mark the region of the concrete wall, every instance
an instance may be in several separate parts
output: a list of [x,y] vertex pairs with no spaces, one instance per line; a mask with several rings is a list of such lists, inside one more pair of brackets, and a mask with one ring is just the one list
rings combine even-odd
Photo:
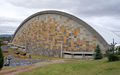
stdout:
[[107,48],[104,46],[107,46],[105,41],[100,39],[103,39],[97,35],[98,33],[94,31],[94,33],[92,33],[93,31],[91,27],[85,27],[87,26],[85,23],[85,26],[81,20],[78,20],[81,22],[76,21],[76,19],[64,15],[66,15],[64,12],[63,15],[55,13],[50,14],[48,11],[47,14],[38,14],[37,16],[33,16],[33,17],[28,19],[27,21],[22,23],[22,24],[17,31],[16,31],[12,41],[12,43],[17,44],[22,46],[26,46],[26,48],[30,51],[32,51],[41,55],[46,56],[60,57],[61,55],[61,50],[65,51],[76,52],[94,52],[94,49],[97,44],[101,47],[102,51],[103,51]]

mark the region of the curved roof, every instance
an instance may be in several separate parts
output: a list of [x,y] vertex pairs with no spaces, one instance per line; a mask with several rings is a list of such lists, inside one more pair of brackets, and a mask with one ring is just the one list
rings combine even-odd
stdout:
[[89,25],[80,19],[70,14],[64,12],[52,10],[46,10],[48,11],[44,11],[38,12],[30,16],[23,21],[19,26],[15,32],[12,38],[11,43],[12,41],[19,30],[25,23],[34,17],[39,15],[48,14],[56,14],[60,15],[65,16],[75,21],[83,26],[90,32],[94,34],[97,38],[104,46],[106,48],[110,47],[109,46],[108,43],[104,40],[102,36]]

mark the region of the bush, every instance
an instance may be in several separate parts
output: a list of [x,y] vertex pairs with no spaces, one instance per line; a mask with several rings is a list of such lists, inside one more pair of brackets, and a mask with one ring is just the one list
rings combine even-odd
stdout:
[[106,51],[106,56],[107,54],[108,61],[116,61],[120,60],[120,48],[115,48],[116,42],[115,44],[113,40],[113,43],[112,43],[110,48]]
[[115,61],[119,60],[119,57],[118,56],[114,54],[110,54],[109,56],[108,54],[108,61]]
[[115,50],[109,49],[106,54],[107,55],[108,61],[115,61],[119,60],[119,58],[118,54],[113,52]]
[[120,48],[119,46],[117,50],[119,51],[117,52],[119,56],[120,54]]
[[94,59],[97,60],[98,59],[102,59],[103,58],[100,47],[99,46],[98,44],[95,49],[94,55]]
[[1,46],[2,44],[0,42],[0,69],[2,69],[4,61],[4,58],[2,53]]

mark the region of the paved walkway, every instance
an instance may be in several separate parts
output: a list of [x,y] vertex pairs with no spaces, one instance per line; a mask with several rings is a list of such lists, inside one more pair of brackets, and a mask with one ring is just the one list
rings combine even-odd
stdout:
[[6,72],[0,73],[0,75],[13,75],[18,73],[23,72],[30,70],[31,70],[38,67],[47,65],[51,64],[60,63],[73,61],[77,61],[76,60],[70,59],[60,59],[56,60],[53,60],[42,62],[37,63],[25,66],[12,69],[10,69],[10,70]]

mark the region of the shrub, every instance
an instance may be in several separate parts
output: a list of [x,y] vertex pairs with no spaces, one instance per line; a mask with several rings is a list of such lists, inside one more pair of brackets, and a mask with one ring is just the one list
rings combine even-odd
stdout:
[[119,56],[120,54],[120,48],[119,46],[117,50],[119,51],[117,52]]
[[4,61],[4,58],[2,53],[1,46],[2,44],[0,42],[0,69],[2,69]]
[[100,59],[102,59],[103,58],[100,47],[98,46],[100,45],[97,45],[94,51],[95,51],[94,54],[94,58],[95,60]]
[[109,56],[108,54],[108,61],[115,61],[119,60],[119,57],[118,56],[114,54],[110,54]]
[[119,57],[120,51],[119,53],[120,49],[120,48],[115,48],[116,42],[115,44],[113,39],[113,43],[112,43],[110,48],[106,51],[106,56],[107,54],[108,61],[115,61],[120,60],[120,55]]

